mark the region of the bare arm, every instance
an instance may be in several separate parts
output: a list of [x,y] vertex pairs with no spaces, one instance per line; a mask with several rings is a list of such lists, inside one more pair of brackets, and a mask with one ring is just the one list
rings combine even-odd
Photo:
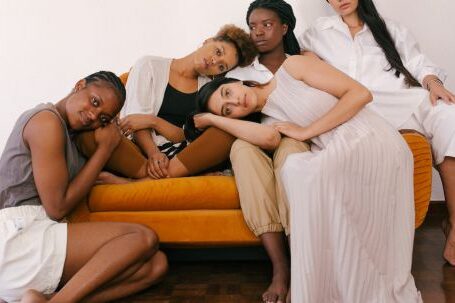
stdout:
[[205,128],[209,126],[214,126],[236,137],[267,150],[274,150],[279,145],[281,137],[278,131],[276,131],[273,127],[248,121],[233,119],[215,115],[210,113],[197,114],[194,118],[196,128]]
[[320,60],[310,56],[294,56],[287,59],[283,65],[290,75],[317,89],[324,91],[340,99],[332,109],[319,119],[307,127],[301,129],[302,134],[297,139],[304,140],[317,136],[330,130],[347,121],[360,111],[364,106],[372,100],[372,94],[362,85],[343,73]]
[[86,196],[96,180],[98,175],[108,159],[111,153],[120,141],[120,136],[119,131],[114,124],[110,124],[102,129],[98,129],[95,134],[98,144],[96,151],[73,180],[69,180],[68,170],[65,157],[65,141],[63,129],[59,118],[53,113],[44,111],[34,116],[29,122],[24,129],[23,135],[24,141],[31,151],[33,173],[36,186],[43,206],[49,217],[58,220],[62,218],[66,215]]
[[141,130],[149,129],[153,129],[158,133],[163,136],[168,140],[175,143],[183,141],[185,139],[183,129],[178,127],[167,121],[161,118],[151,114],[131,114],[121,119],[120,126],[124,134],[128,135]]

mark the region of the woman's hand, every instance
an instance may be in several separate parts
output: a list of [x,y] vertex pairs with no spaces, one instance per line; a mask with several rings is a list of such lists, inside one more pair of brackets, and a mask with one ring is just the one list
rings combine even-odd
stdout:
[[169,160],[167,156],[163,153],[159,152],[152,153],[149,157],[147,165],[147,172],[150,177],[154,179],[158,179],[165,178],[169,177],[167,169],[169,165]]
[[300,141],[304,141],[310,138],[306,131],[306,128],[290,122],[276,122],[271,125],[277,130],[277,131],[286,136],[294,139]]
[[156,117],[150,114],[132,114],[120,119],[120,123],[119,125],[121,129],[123,134],[126,136],[128,136],[135,132],[139,130],[146,129],[153,129],[154,127],[154,118]]
[[103,147],[107,148],[111,151],[113,151],[121,141],[121,134],[119,129],[116,123],[112,122],[103,127],[97,128],[94,132],[95,141],[98,147]]
[[434,82],[433,82],[429,85],[430,93],[430,98],[432,105],[436,105],[438,99],[442,99],[444,102],[448,104],[455,103],[455,95],[448,90],[443,86],[438,83]]
[[213,125],[213,118],[215,115],[211,113],[199,113],[201,114],[197,114],[193,117],[194,121],[195,127],[199,129],[204,129],[208,127]]

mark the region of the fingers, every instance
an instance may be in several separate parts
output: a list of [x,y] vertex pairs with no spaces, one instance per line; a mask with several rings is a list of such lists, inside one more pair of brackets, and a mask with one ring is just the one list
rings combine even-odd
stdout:
[[432,93],[430,93],[430,101],[433,106],[435,106],[437,103],[437,99],[438,99],[436,94]]
[[160,177],[158,173],[156,172],[155,165],[155,160],[151,159],[150,158],[147,167],[147,172],[150,177],[154,179],[160,179]]

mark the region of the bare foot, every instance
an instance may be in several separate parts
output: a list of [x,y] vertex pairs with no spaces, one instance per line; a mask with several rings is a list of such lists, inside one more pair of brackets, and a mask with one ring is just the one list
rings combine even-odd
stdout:
[[442,228],[444,233],[446,237],[446,241],[444,251],[444,255],[443,253],[444,258],[450,265],[455,266],[455,229],[451,223],[446,219],[445,219],[442,224]]
[[30,289],[25,292],[20,302],[23,303],[39,303],[48,302],[48,300],[45,295],[44,295],[37,291],[32,289]]
[[102,171],[99,175],[96,181],[96,184],[124,184],[129,183],[132,181],[131,180],[126,178],[120,177],[108,172],[104,171]]
[[284,303],[287,297],[289,280],[290,275],[288,271],[286,272],[273,274],[272,282],[262,296],[263,302],[268,303]]

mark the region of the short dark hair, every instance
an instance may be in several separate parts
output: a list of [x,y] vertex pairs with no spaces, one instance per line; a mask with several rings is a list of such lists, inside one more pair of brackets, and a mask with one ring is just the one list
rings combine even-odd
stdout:
[[125,101],[126,97],[126,91],[124,86],[120,78],[113,73],[109,71],[100,71],[95,73],[94,73],[84,78],[87,84],[93,83],[99,81],[103,81],[108,83],[113,87],[117,94],[119,98],[120,104],[120,108],[122,107]]

